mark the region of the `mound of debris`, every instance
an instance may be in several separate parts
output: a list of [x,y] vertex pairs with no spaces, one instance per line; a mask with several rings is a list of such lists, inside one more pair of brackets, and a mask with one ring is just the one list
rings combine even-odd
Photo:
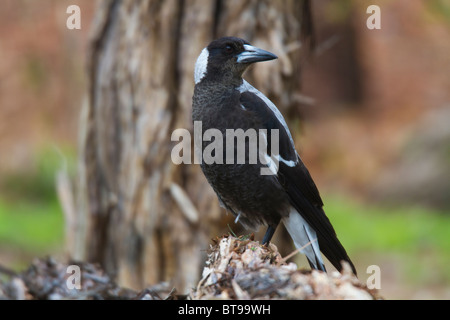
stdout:
[[66,264],[49,257],[44,259],[35,259],[28,268],[24,272],[17,274],[13,271],[2,268],[2,272],[10,276],[11,280],[2,284],[0,281],[0,299],[25,300],[51,300],[74,299],[86,300],[99,299],[130,299],[137,296],[134,292],[118,287],[110,277],[104,273],[102,269],[97,265],[88,263],[72,261]]
[[275,245],[262,246],[251,237],[239,237],[226,236],[215,240],[211,247],[202,277],[197,286],[190,294],[180,295],[167,283],[158,284],[139,292],[122,288],[96,264],[74,261],[67,263],[56,262],[53,258],[35,259],[27,270],[19,274],[0,266],[0,274],[9,278],[8,282],[2,282],[0,276],[0,299],[25,300],[58,300],[65,299],[92,300],[103,299],[138,300],[160,300],[257,299],[378,299],[377,293],[368,289],[352,274],[349,266],[345,267],[343,273],[333,272],[329,274],[318,271],[302,271],[293,263],[286,263],[279,253]]
[[336,271],[329,274],[319,271],[306,271],[298,270],[297,265],[293,263],[288,263],[280,255],[275,245],[262,246],[251,238],[238,238],[227,236],[217,240],[211,248],[202,277],[197,288],[191,295],[191,299],[297,299],[306,300],[329,299],[347,299],[372,300],[380,298],[376,292],[368,289],[353,274],[349,265],[345,265],[342,274]]

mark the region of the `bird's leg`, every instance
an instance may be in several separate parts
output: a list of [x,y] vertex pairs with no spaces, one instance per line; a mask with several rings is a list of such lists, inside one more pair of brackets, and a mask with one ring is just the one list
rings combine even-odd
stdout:
[[276,230],[276,227],[278,226],[272,227],[274,226],[269,225],[265,234],[263,238],[262,245],[266,245],[267,246],[271,240]]

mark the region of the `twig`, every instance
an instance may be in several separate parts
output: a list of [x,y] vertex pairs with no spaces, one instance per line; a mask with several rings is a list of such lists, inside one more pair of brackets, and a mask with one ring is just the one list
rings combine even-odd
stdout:
[[181,211],[190,222],[194,224],[198,223],[199,219],[199,215],[198,211],[195,206],[192,202],[187,194],[180,186],[173,182],[170,186],[170,191],[173,198],[178,205],[178,206]]
[[0,266],[0,273],[6,274],[7,275],[13,277],[17,276],[18,274],[14,271],[1,265]]
[[307,246],[312,245],[313,242],[317,241],[317,239],[314,239],[306,244],[302,247],[297,249],[284,258],[282,258],[280,262],[279,261],[278,266],[284,263],[291,258],[297,254],[302,250],[306,248]]
[[98,283],[105,284],[110,284],[110,280],[108,277],[104,276],[99,276],[95,274],[84,273],[83,276],[83,277],[91,280]]
[[238,238],[238,236],[234,233],[229,224],[227,224],[229,230],[232,235],[236,238]]

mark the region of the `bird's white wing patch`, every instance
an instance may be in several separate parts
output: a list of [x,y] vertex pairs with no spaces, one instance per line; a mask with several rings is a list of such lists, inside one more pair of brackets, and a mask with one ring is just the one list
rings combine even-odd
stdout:
[[276,155],[275,157],[279,162],[283,162],[286,165],[290,167],[294,167],[296,166],[298,162],[290,161],[286,160],[279,155]]
[[[276,160],[278,159],[275,155],[273,158],[267,153],[267,149],[263,154],[262,148],[257,148],[260,153],[260,160],[262,155],[263,159],[264,157],[266,167],[268,168],[261,168],[261,175],[276,175],[278,174],[279,166],[279,161]],[[266,147],[268,145],[267,138],[266,134],[264,132],[260,132],[261,135],[264,140],[264,143]]]
[[209,53],[207,48],[203,49],[200,55],[197,60],[195,67],[194,74],[195,84],[198,84],[205,76],[207,71],[207,67],[208,63]]
[[[298,156],[292,136],[285,120],[281,113],[275,105],[274,103],[258,90],[248,83],[247,81],[243,80],[243,84],[237,89],[242,93],[248,91],[258,96],[272,111],[278,120],[284,128],[290,140],[292,147],[295,151]],[[299,161],[294,162],[285,160],[281,158],[277,160],[279,160],[283,162],[287,165],[291,167],[295,166]]]

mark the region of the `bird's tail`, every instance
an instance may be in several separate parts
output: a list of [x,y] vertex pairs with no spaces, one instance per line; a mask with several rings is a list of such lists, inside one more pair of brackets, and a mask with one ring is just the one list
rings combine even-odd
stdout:
[[300,249],[301,253],[305,254],[311,267],[326,272],[324,264],[320,251],[318,239],[316,233],[298,212],[293,207],[288,217],[283,218],[283,223],[294,242],[297,249]]
[[[342,245],[337,238],[333,228],[327,219],[328,223],[327,226],[331,230],[324,229],[324,224],[317,232],[302,216],[296,209],[292,207],[291,211],[287,217],[282,220],[294,242],[295,246],[298,248],[306,247],[300,251],[305,254],[311,267],[318,270],[326,271],[324,265],[321,253],[322,252],[337,270],[341,271],[342,267],[341,261],[346,261],[350,266],[354,274],[357,275],[356,270],[353,264]],[[326,219],[326,217],[322,210],[320,211]],[[307,245],[310,241],[312,245]]]

